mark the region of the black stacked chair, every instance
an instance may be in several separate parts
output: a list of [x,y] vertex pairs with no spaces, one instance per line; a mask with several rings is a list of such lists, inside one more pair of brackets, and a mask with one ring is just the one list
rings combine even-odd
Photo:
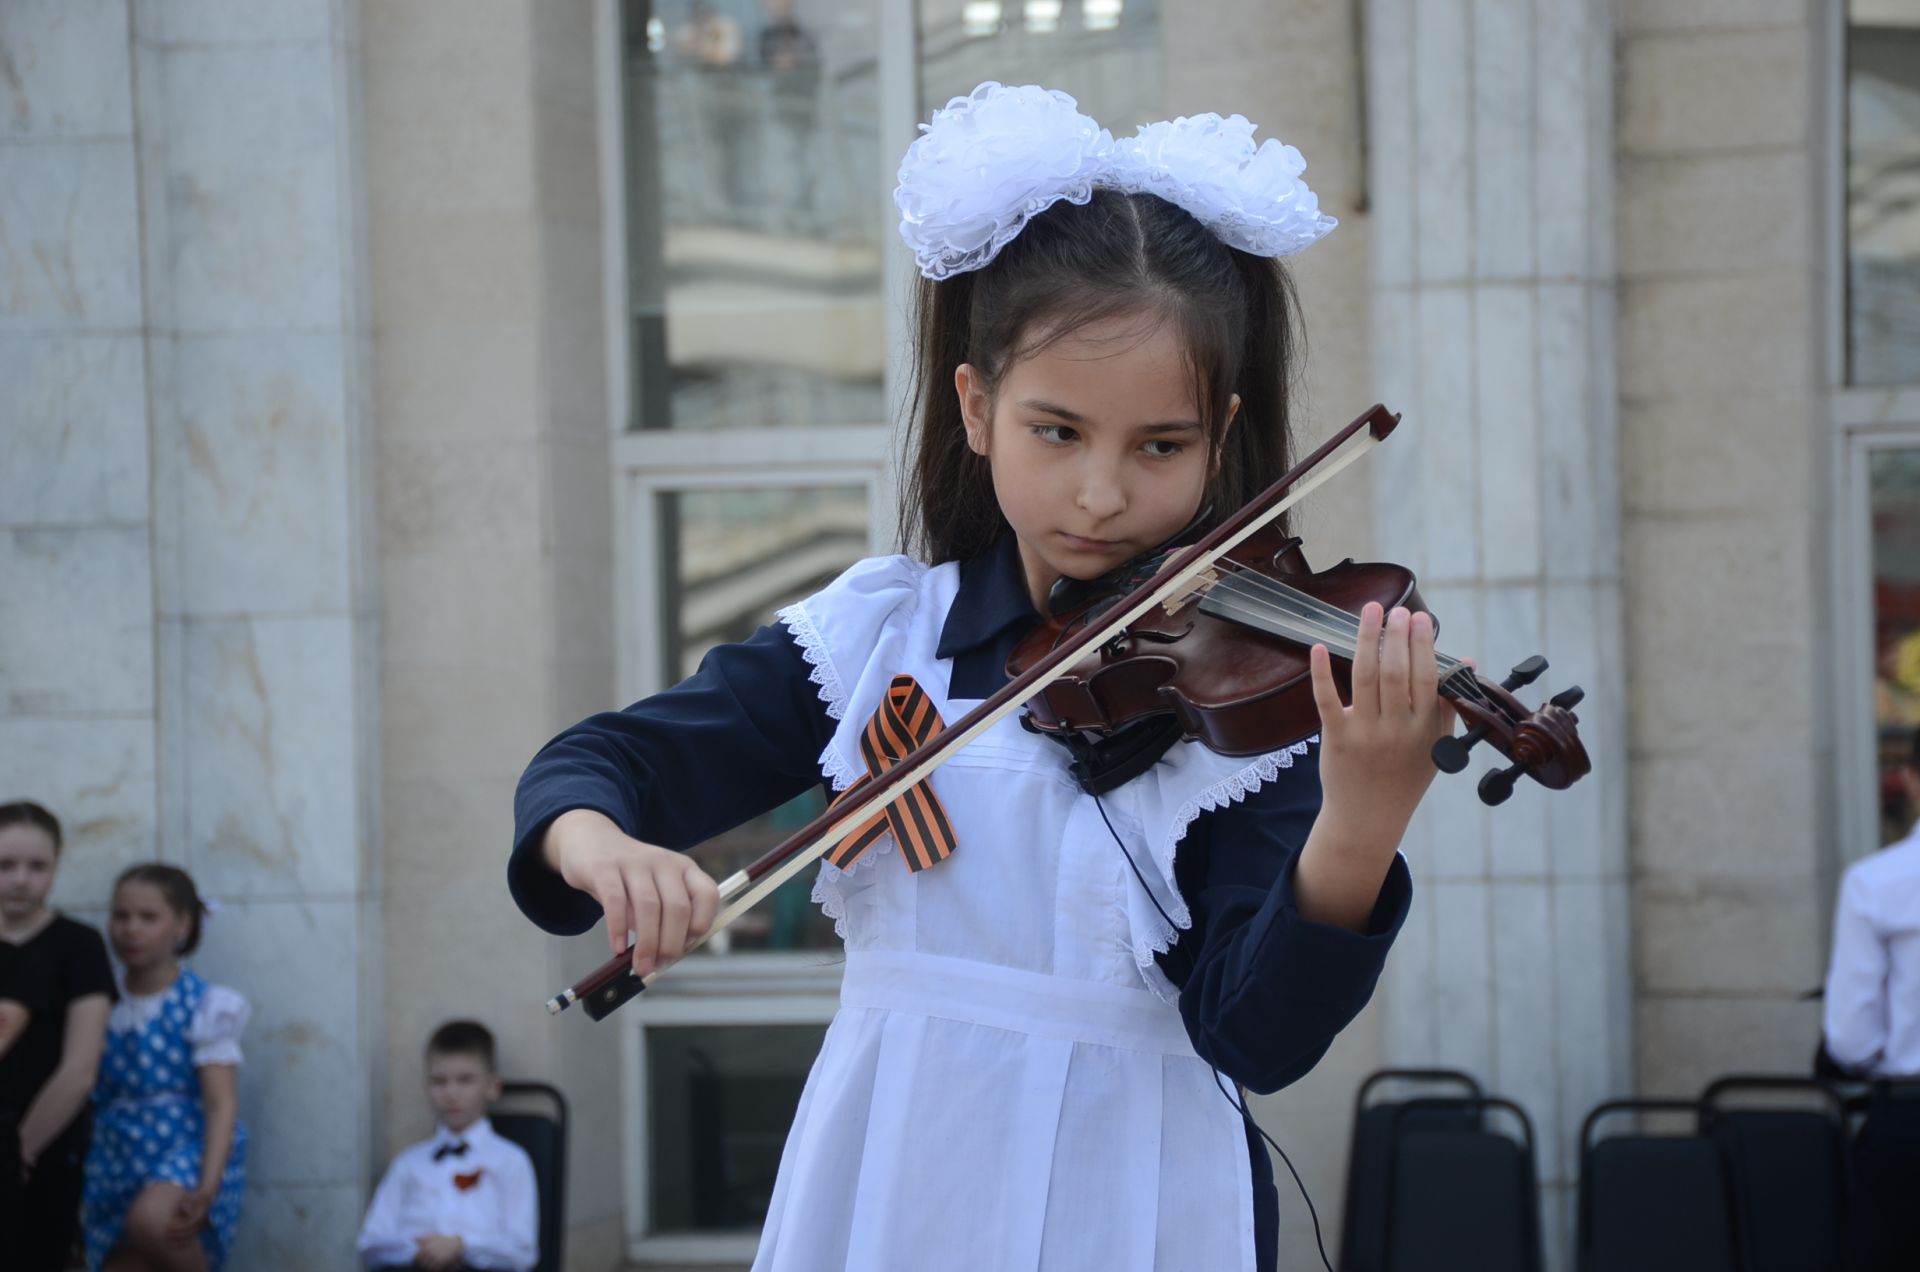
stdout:
[[1396,1120],[1405,1101],[1370,1101],[1386,1083],[1409,1086],[1428,1093],[1451,1092],[1478,1098],[1482,1093],[1477,1080],[1465,1072],[1445,1069],[1392,1069],[1378,1071],[1367,1078],[1357,1093],[1350,1151],[1340,1258],[1341,1272],[1386,1272],[1389,1208],[1395,1129],[1407,1130],[1429,1120],[1443,1127],[1478,1128],[1478,1112],[1455,1109],[1426,1109],[1416,1113],[1414,1121],[1397,1127]]
[[[564,1248],[568,1105],[559,1091],[549,1084],[536,1082],[504,1082],[502,1103],[488,1114],[494,1130],[523,1148],[532,1160],[539,1196],[539,1260],[535,1272],[562,1272]],[[539,1112],[517,1111],[504,1106],[531,1104],[545,1106]]]
[[1849,1148],[1848,1268],[1858,1269],[1907,1269],[1913,1266],[1915,1249],[1920,1248],[1920,1210],[1913,1202],[1920,1193],[1920,1079],[1876,1079],[1846,1102],[1853,1136]]
[[[1586,1118],[1581,1131],[1577,1266],[1581,1272],[1740,1272],[1732,1194],[1720,1149],[1702,1130],[1703,1104],[1690,1100],[1649,1099],[1609,1101],[1596,1107]],[[1615,1114],[1687,1114],[1691,1129],[1685,1134],[1621,1134],[1595,1139],[1600,1121]]]
[[1811,1077],[1732,1076],[1714,1081],[1702,1095],[1705,1131],[1719,1148],[1730,1184],[1736,1233],[1746,1272],[1825,1272],[1841,1268],[1845,1255],[1846,1213],[1846,1109],[1841,1095],[1831,1084]]
[[[1497,1096],[1413,1099],[1395,1109],[1392,1127],[1385,1268],[1392,1272],[1402,1269],[1470,1268],[1480,1272],[1541,1272],[1542,1262],[1533,1128],[1523,1108]],[[1494,1130],[1487,1115],[1492,1110],[1511,1116],[1521,1129],[1518,1140]]]

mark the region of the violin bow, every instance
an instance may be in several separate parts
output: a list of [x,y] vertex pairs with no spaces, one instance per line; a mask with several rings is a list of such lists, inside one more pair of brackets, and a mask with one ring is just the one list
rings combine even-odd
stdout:
[[[1183,592],[1226,554],[1386,439],[1401,417],[1377,403],[1331,437],[1248,504],[1190,547],[1174,552],[1160,569],[1104,613],[1100,624],[1089,624],[956,722],[871,779],[858,799],[829,809],[719,885],[720,907],[709,929],[685,948],[682,959],[892,804],[954,752],[1018,708],[1069,670],[1083,652],[1108,642],[1146,612]],[[584,1002],[589,1016],[598,1021],[646,989],[679,959],[660,965],[643,977],[633,974],[630,954],[616,955],[574,985],[546,1001],[548,1013],[557,1013],[576,1002]]]

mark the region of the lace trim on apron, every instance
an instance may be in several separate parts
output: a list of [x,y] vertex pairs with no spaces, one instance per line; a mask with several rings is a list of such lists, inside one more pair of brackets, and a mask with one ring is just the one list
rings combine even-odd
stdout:
[[1178,991],[1161,970],[1155,957],[1170,950],[1179,931],[1191,927],[1191,912],[1175,885],[1175,865],[1179,848],[1193,822],[1203,814],[1241,801],[1293,765],[1294,757],[1307,755],[1309,745],[1319,743],[1318,734],[1310,738],[1264,755],[1209,786],[1182,803],[1162,835],[1153,844],[1154,863],[1169,894],[1164,907],[1175,923],[1171,927],[1155,908],[1135,902],[1129,906],[1136,964],[1150,988],[1167,1002],[1177,1001]]

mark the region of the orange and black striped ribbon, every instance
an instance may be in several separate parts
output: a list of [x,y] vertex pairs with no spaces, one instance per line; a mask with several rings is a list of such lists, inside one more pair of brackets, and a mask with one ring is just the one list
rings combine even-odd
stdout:
[[[827,853],[827,861],[844,870],[885,833],[892,832],[911,870],[921,871],[946,858],[958,843],[953,828],[936,794],[924,778]],[[861,736],[860,747],[869,773],[834,799],[835,806],[857,796],[864,786],[942,730],[944,726],[930,699],[910,675],[897,675]]]

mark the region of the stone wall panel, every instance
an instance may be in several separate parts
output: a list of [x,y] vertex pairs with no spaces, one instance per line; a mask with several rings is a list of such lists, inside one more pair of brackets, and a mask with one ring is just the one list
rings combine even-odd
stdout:
[[39,716],[105,713],[150,713],[154,707],[152,579],[149,536],[145,526],[54,526],[0,531],[0,662],[0,712]]
[[5,385],[7,420],[0,432],[0,525],[146,523],[149,512],[147,406],[142,342],[136,334],[0,335],[0,385]]
[[0,140],[69,138],[130,137],[132,118],[125,0],[11,0],[0,8]]

